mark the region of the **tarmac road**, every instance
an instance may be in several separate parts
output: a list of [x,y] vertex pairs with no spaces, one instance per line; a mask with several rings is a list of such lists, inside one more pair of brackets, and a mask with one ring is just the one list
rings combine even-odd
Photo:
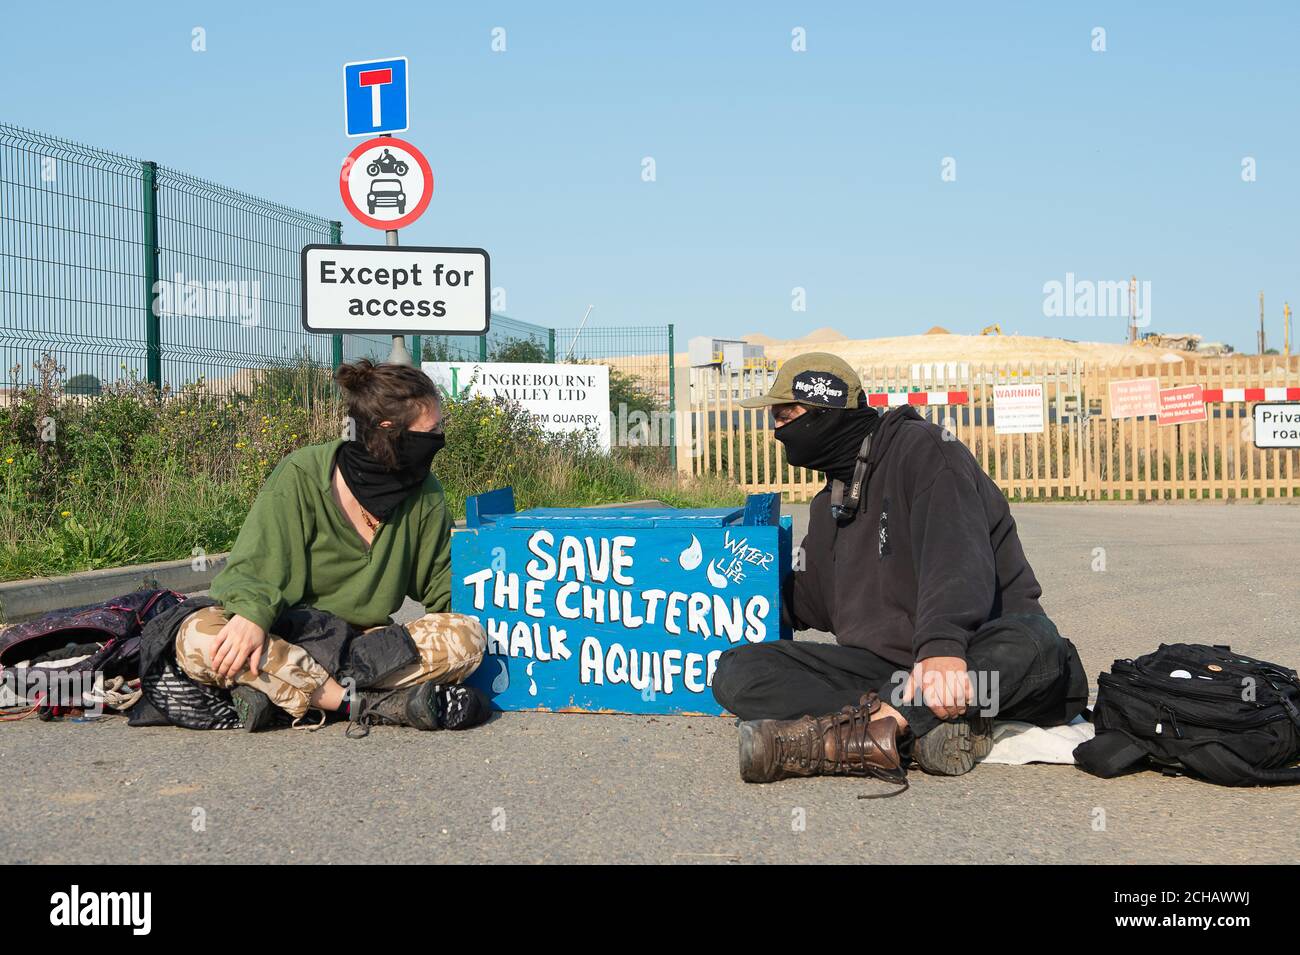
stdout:
[[[378,727],[365,740],[347,740],[338,724],[318,732],[278,731],[259,734],[128,728],[120,717],[97,723],[0,723],[0,798],[5,808],[0,854],[3,863],[202,862],[806,862],[1295,863],[1300,855],[1300,788],[1235,790],[1149,772],[1104,782],[1068,766],[981,766],[962,778],[936,778],[913,772],[911,791],[887,800],[858,800],[883,784],[826,778],[747,787],[737,777],[734,723],[712,718],[507,714],[471,732],[428,734]],[[1164,640],[1219,643],[1293,667],[1300,666],[1300,603],[1296,575],[1300,508],[1283,504],[1089,505],[1050,504],[1015,507],[1028,555],[1045,587],[1044,606],[1078,647],[1091,675],[1115,658],[1146,652]],[[795,506],[797,541],[807,511]]]

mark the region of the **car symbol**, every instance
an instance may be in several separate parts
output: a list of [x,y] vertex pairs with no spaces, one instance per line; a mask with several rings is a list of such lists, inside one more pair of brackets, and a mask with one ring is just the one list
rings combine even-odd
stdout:
[[399,214],[404,214],[406,205],[406,195],[399,179],[373,179],[367,197],[368,212],[373,215],[378,207],[395,207]]

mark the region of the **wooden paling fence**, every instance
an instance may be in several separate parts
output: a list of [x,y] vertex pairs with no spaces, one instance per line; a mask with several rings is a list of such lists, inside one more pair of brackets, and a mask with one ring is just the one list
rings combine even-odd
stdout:
[[[1115,367],[1078,362],[986,364],[959,362],[858,368],[873,405],[908,404],[966,444],[995,483],[1012,499],[1157,500],[1284,498],[1300,496],[1300,449],[1258,449],[1253,442],[1252,407],[1259,400],[1295,400],[1300,397],[1300,356],[1232,356]],[[679,448],[679,466],[695,475],[723,475],[750,491],[778,491],[797,501],[810,499],[825,483],[817,473],[787,465],[765,409],[741,409],[740,399],[766,392],[774,375],[770,370],[698,368],[690,370],[689,420]],[[1112,418],[1110,384],[1155,378],[1161,390],[1196,385],[1204,388],[1206,421],[1161,425],[1155,416]],[[1042,385],[1044,406],[1041,432],[998,434],[993,388],[1008,385]]]

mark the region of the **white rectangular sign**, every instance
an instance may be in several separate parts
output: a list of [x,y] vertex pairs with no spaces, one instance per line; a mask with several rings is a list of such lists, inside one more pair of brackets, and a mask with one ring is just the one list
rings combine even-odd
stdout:
[[1043,433],[1044,429],[1044,386],[1040,383],[994,386],[994,414],[995,434]]
[[554,432],[594,430],[601,450],[609,451],[611,442],[609,395],[609,368],[605,365],[495,362],[468,362],[424,362],[421,369],[442,389],[452,395],[480,395],[514,402],[526,411],[546,430]]
[[302,321],[306,330],[319,333],[436,334],[483,334],[488,330],[490,318],[490,266],[488,254],[483,249],[455,248],[318,245],[307,245],[302,252]]
[[1254,442],[1257,448],[1300,448],[1300,403],[1261,403],[1254,404],[1253,415]]

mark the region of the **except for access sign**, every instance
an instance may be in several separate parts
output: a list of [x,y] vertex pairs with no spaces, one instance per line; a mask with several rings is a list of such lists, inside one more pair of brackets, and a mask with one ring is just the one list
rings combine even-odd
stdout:
[[433,174],[427,159],[417,148],[403,140],[391,137],[378,137],[359,144],[345,160],[340,173],[340,192],[344,204],[352,215],[363,224],[379,230],[396,230],[412,224],[428,207],[434,188]]
[[1261,403],[1254,404],[1253,415],[1254,442],[1257,448],[1300,448],[1300,403]]
[[378,60],[361,61],[344,64],[345,102],[345,130],[348,137],[371,136],[379,133],[406,131],[409,127],[408,106],[407,57],[397,57]]
[[483,334],[488,330],[490,318],[490,261],[483,249],[468,248],[308,245],[302,251],[302,321],[308,331],[323,333],[440,334]]

